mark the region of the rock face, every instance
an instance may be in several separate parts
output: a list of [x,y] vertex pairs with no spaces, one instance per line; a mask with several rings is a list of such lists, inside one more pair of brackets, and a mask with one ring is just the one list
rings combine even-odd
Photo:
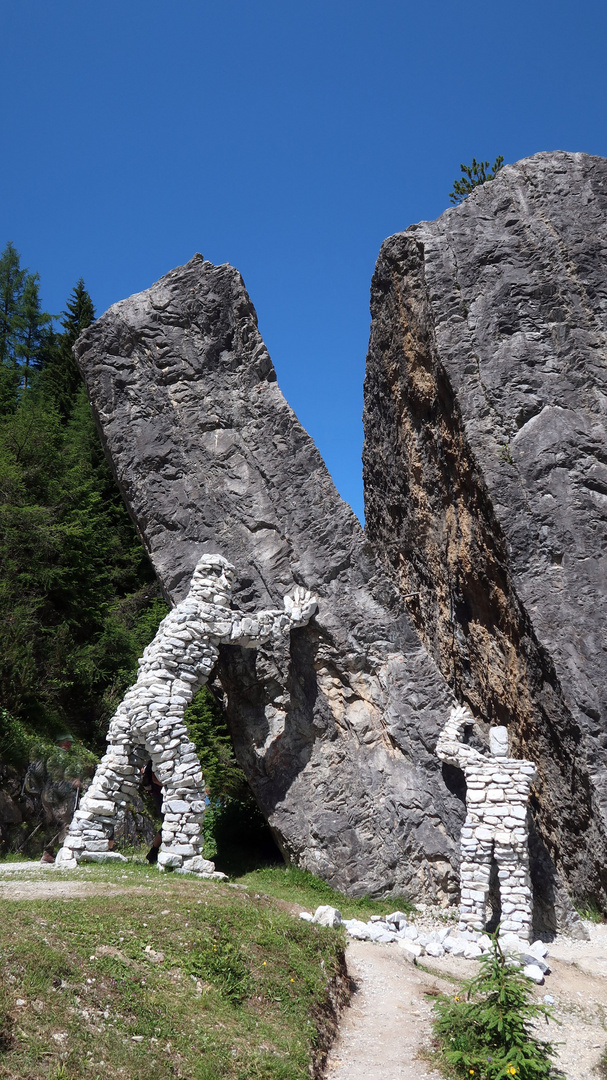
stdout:
[[540,767],[533,813],[547,847],[574,893],[607,899],[607,601],[607,161],[583,154],[543,153],[508,167],[434,222],[423,222],[385,241],[372,284],[372,325],[365,390],[364,470],[368,537],[381,553],[427,647],[457,695],[477,715],[508,726],[518,756],[531,758]]
[[407,892],[413,895],[452,897],[457,891],[457,847],[464,811],[461,792],[434,755],[434,747],[453,700],[446,683],[421,642],[396,588],[378,565],[350,508],[340,498],[314,445],[283,398],[250,301],[238,272],[228,265],[215,267],[198,256],[145,292],[115,305],[79,338],[76,351],[106,450],[129,508],[168,597],[182,600],[197,562],[204,553],[223,554],[236,568],[233,606],[249,612],[276,606],[298,584],[319,597],[318,615],[282,643],[255,650],[222,643],[216,670],[237,755],[283,850],[298,863],[350,893]]

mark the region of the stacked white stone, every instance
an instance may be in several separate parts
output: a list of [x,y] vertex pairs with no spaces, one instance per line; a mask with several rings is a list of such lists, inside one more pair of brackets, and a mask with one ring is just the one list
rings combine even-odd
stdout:
[[441,760],[463,769],[467,785],[467,817],[461,834],[460,901],[460,929],[483,930],[486,924],[492,859],[497,863],[501,905],[500,933],[513,933],[523,940],[529,940],[532,926],[532,894],[529,869],[527,806],[531,785],[536,775],[536,768],[533,763],[508,757],[508,739],[506,728],[492,728],[490,734],[491,756],[487,756],[460,742],[462,726],[473,723],[473,718],[466,708],[459,706],[453,710],[437,744],[437,754]]
[[158,857],[159,869],[178,869],[208,877],[215,872],[214,864],[202,858],[201,826],[205,808],[204,780],[195,746],[189,739],[183,716],[195,693],[207,680],[217,660],[219,642],[228,641],[251,647],[288,633],[293,626],[305,625],[316,609],[316,600],[306,591],[297,589],[293,598],[286,597],[284,611],[265,611],[249,617],[228,609],[234,568],[219,555],[204,556],[196,567],[188,596],[162,621],[153,642],[143,651],[136,684],[127,692],[109,726],[107,750],[76,813],[56,864],[74,868],[79,861],[102,861],[124,858],[110,849],[116,816],[137,793],[142,767],[151,757],[153,771],[163,788],[163,820],[161,848]]

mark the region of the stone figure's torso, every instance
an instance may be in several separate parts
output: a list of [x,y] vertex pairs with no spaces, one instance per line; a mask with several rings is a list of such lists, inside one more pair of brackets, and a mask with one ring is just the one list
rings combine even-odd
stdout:
[[467,786],[467,823],[482,823],[493,827],[512,828],[520,827],[526,821],[529,792],[536,773],[536,767],[532,762],[516,759],[484,759],[480,757],[464,764],[463,768]]

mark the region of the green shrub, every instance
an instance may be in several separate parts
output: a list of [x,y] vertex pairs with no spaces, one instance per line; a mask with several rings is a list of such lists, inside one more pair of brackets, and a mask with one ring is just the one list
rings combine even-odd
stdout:
[[36,757],[44,758],[51,754],[56,748],[53,742],[47,737],[31,731],[23,722],[10,715],[5,709],[0,709],[0,762],[19,768],[25,766]]
[[533,1033],[529,1022],[540,1016],[552,1018],[550,1010],[532,1000],[531,985],[520,970],[509,965],[500,947],[497,935],[493,935],[491,951],[481,958],[479,975],[465,983],[462,991],[453,998],[443,995],[435,1003],[434,1031],[440,1047],[440,1056],[455,1076],[472,1080],[540,1080],[558,1075],[551,1061],[554,1051],[552,1044],[538,1039]]

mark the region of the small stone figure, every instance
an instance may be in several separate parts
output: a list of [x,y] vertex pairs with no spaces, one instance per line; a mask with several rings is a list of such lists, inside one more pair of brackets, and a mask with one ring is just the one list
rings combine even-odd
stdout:
[[203,555],[194,572],[189,593],[163,620],[153,641],[144,651],[137,680],[127,693],[109,725],[106,753],[99,765],[91,785],[74,816],[70,829],[56,861],[61,866],[75,866],[78,860],[104,861],[123,857],[111,850],[115,816],[137,793],[141,771],[146,759],[151,759],[153,771],[163,787],[163,827],[158,862],[160,868],[179,868],[205,874],[213,873],[214,865],[201,857],[201,827],[205,806],[204,781],[195,747],[189,740],[183,714],[199,688],[206,682],[218,658],[220,642],[252,648],[308,623],[318,605],[310,593],[300,588],[284,598],[284,611],[270,610],[251,615],[230,610],[230,596],[235,570],[221,555]]
[[500,932],[513,932],[526,941],[530,938],[532,917],[532,896],[529,872],[527,805],[531,785],[537,773],[535,765],[531,762],[508,757],[508,735],[506,727],[492,727],[489,733],[491,757],[461,742],[463,726],[474,723],[468,708],[458,706],[453,709],[437,743],[436,752],[439,759],[464,771],[467,785],[467,814],[461,837],[461,882],[460,929],[484,930],[486,926],[491,866],[493,857],[497,864],[501,904]]

